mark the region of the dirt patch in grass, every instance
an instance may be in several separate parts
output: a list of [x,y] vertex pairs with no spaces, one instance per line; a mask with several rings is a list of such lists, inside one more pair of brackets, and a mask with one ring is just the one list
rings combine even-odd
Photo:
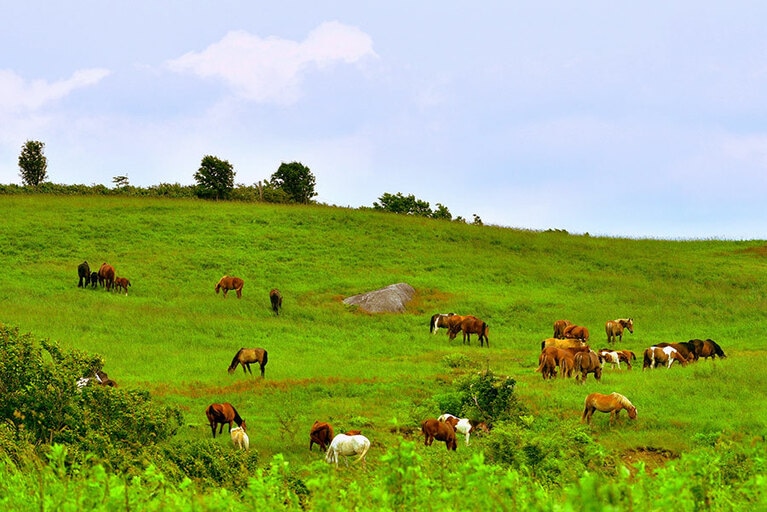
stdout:
[[627,450],[621,454],[621,459],[629,469],[633,477],[636,474],[637,470],[634,464],[642,461],[645,465],[645,472],[649,474],[656,469],[664,466],[669,461],[678,458],[679,455],[667,449],[654,447],[639,447],[633,449]]
[[748,254],[752,254],[763,257],[767,257],[767,245],[763,245],[765,246],[753,247],[745,249],[737,252]]

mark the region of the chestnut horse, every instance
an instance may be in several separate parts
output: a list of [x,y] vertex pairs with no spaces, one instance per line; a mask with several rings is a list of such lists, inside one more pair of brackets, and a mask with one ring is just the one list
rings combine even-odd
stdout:
[[235,423],[239,427],[245,428],[245,420],[241,418],[239,414],[233,406],[229,403],[213,403],[208,406],[206,410],[206,414],[210,425],[214,439],[216,435],[216,426],[220,424],[219,434],[221,434],[223,429],[224,424],[228,424],[230,433],[232,430],[232,423]]
[[265,367],[268,361],[268,354],[266,350],[262,348],[241,348],[235,355],[228,369],[228,373],[231,374],[235,371],[238,365],[242,365],[244,374],[246,371],[252,375],[250,364],[255,363],[259,363],[261,376],[263,379],[265,371]]
[[625,318],[623,319],[619,319],[607,321],[605,325],[605,329],[608,343],[615,343],[616,337],[622,342],[622,337],[624,329],[628,329],[631,334],[633,334],[633,318]]
[[332,427],[329,423],[321,422],[316,420],[310,430],[310,442],[309,449],[312,450],[313,444],[317,444],[323,451],[327,451],[327,449],[334,437],[334,432]]
[[220,280],[215,287],[215,292],[218,294],[220,290],[223,290],[223,295],[225,299],[229,290],[235,290],[236,292],[237,298],[241,298],[242,294],[242,290],[244,282],[241,278],[228,276],[224,275]]
[[89,265],[87,261],[85,261],[78,265],[78,274],[79,278],[78,285],[79,288],[87,287],[89,283],[90,279],[90,273],[91,273]]
[[126,297],[128,294],[128,287],[132,285],[128,278],[122,277],[116,277],[114,281],[115,290],[118,292],[124,290]]
[[580,352],[574,355],[574,370],[576,383],[585,383],[588,373],[593,373],[597,382],[601,382],[602,370],[601,364],[597,353],[590,349],[588,352]]
[[99,284],[103,286],[108,291],[112,289],[114,285],[115,271],[114,267],[106,263],[103,263],[98,272],[98,276]]
[[564,332],[566,327],[567,327],[573,324],[568,320],[562,319],[554,322],[554,332],[552,337],[558,339],[564,339],[565,337]]
[[564,337],[568,339],[578,339],[588,343],[589,337],[589,332],[587,328],[581,326],[575,325],[570,325],[564,328]]
[[595,411],[606,412],[610,412],[610,421],[611,425],[617,419],[621,410],[625,409],[628,413],[630,419],[634,420],[637,416],[637,409],[626,397],[618,393],[614,392],[608,395],[597,393],[591,393],[586,397],[581,421],[590,424],[592,415]]
[[486,343],[489,348],[489,341],[488,337],[489,327],[485,322],[473,316],[464,316],[458,326],[451,327],[450,336],[450,340],[455,339],[459,330],[462,331],[463,337],[463,343],[470,345],[470,334],[478,334],[481,347]]
[[425,446],[431,446],[434,440],[444,441],[446,445],[446,449],[455,451],[457,447],[456,437],[454,428],[445,422],[441,422],[437,419],[431,418],[423,421],[421,425],[421,430],[424,435],[424,442]]
[[278,289],[272,289],[269,294],[271,306],[273,311],[275,315],[279,315],[279,311],[282,306],[282,295]]
[[535,370],[541,372],[544,379],[556,377],[556,372],[551,373],[551,364],[553,363],[556,368],[558,366],[563,377],[571,377],[574,366],[574,357],[577,352],[585,352],[589,350],[587,345],[565,348],[551,347],[545,347],[542,351],[539,357],[539,367]]

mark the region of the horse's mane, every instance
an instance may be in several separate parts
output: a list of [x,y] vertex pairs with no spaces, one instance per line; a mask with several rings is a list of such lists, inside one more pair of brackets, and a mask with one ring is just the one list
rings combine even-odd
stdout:
[[631,402],[628,398],[623,395],[616,392],[611,393],[617,398],[624,407],[629,408],[634,408],[633,404]]
[[235,407],[230,405],[234,413],[234,421],[238,426],[242,426],[243,421]]

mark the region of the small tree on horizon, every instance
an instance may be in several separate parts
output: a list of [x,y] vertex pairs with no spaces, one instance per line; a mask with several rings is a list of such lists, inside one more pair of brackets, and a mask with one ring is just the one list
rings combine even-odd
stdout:
[[40,141],[27,140],[23,146],[18,161],[22,181],[25,186],[37,186],[44,182],[47,178],[47,159],[44,154],[44,143]]
[[270,183],[274,188],[283,190],[293,201],[297,203],[308,204],[317,194],[315,191],[316,180],[310,169],[299,162],[285,163],[283,162],[275,173],[270,177]]
[[217,199],[225,199],[229,197],[234,187],[234,181],[235,173],[232,166],[229,162],[210,155],[205,155],[202,160],[200,167],[194,175],[197,185],[197,193],[198,197],[209,197]]

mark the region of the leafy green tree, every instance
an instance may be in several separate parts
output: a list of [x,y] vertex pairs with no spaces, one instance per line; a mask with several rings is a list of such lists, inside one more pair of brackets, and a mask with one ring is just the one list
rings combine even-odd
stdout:
[[24,145],[18,160],[18,164],[20,168],[20,174],[23,184],[27,186],[36,186],[44,182],[47,178],[47,158],[44,154],[44,143],[40,141],[27,140]]
[[194,175],[197,185],[197,193],[198,197],[206,197],[218,199],[225,199],[229,197],[234,187],[234,181],[235,173],[232,166],[229,162],[210,155],[205,155],[202,160],[200,167]]
[[317,194],[315,191],[316,180],[309,168],[298,162],[286,163],[283,162],[275,173],[270,177],[270,183],[274,188],[283,190],[293,201],[297,203],[308,204]]
[[432,217],[433,213],[428,202],[418,199],[412,194],[405,196],[400,191],[396,194],[384,193],[379,199],[380,202],[373,202],[373,209],[387,211],[393,213],[412,215],[426,217]]

